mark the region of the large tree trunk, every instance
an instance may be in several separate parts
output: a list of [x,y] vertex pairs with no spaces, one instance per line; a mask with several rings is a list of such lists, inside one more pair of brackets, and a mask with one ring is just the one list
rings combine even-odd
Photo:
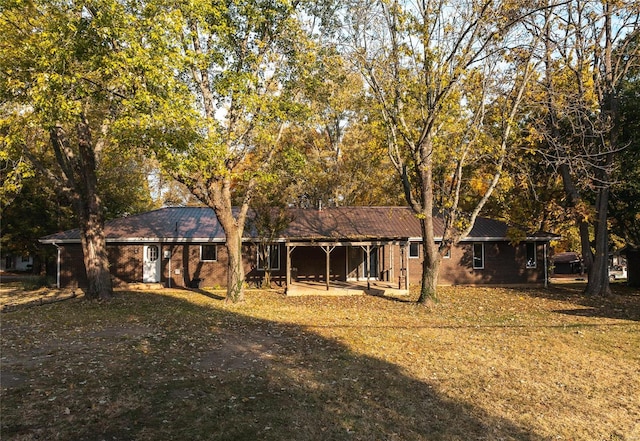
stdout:
[[596,198],[596,216],[594,224],[595,234],[595,253],[593,266],[589,272],[588,283],[584,294],[607,296],[611,294],[609,283],[608,266],[609,243],[608,238],[608,209],[610,186],[610,169],[613,162],[613,155],[618,149],[618,143],[620,131],[620,110],[614,71],[612,22],[614,13],[609,2],[603,2],[605,23],[604,27],[605,37],[605,43],[601,57],[602,79],[602,93],[599,98],[601,111],[600,117],[603,121],[603,126],[608,132],[606,137],[601,138],[601,152],[607,152],[602,161],[596,164],[594,181],[599,188]]
[[242,240],[241,238],[243,229],[239,228],[234,231],[230,231],[226,232],[226,244],[228,255],[227,293],[226,302],[240,302],[244,300],[244,271],[242,259]]
[[598,193],[596,205],[597,212],[595,226],[595,252],[593,264],[590,269],[588,275],[588,282],[585,290],[585,294],[607,296],[611,294],[609,283],[608,268],[608,234],[607,221],[608,197],[609,191],[608,187],[602,187]]
[[418,299],[418,303],[427,305],[437,301],[437,283],[440,261],[440,256],[435,245],[435,241],[433,217],[433,186],[432,163],[432,152],[431,145],[425,141],[421,148],[422,164],[418,169],[422,183],[422,205],[423,209],[420,221],[423,240],[423,256],[421,286],[420,295]]
[[[423,241],[424,258],[422,268],[421,288],[418,303],[428,305],[438,301],[437,292],[437,285],[440,268],[441,258],[433,243],[428,243]],[[428,252],[427,248],[433,249]]]
[[242,256],[242,240],[248,208],[249,197],[246,197],[238,211],[234,215],[231,192],[231,180],[228,176],[222,179],[210,181],[207,193],[193,193],[213,209],[225,233],[228,256],[227,281],[227,302],[240,302],[244,300],[244,283],[245,277]]
[[103,222],[100,215],[91,213],[83,224],[81,230],[81,241],[88,286],[85,296],[91,299],[107,300],[111,298],[113,293],[104,233]]
[[80,163],[79,178],[76,182],[77,199],[75,204],[78,217],[81,223],[80,227],[85,267],[88,285],[86,297],[104,300],[110,299],[113,294],[104,230],[104,220],[102,203],[98,193],[97,167],[99,146],[94,145],[91,134],[91,130],[87,120],[83,117],[82,122],[78,124],[78,147]]

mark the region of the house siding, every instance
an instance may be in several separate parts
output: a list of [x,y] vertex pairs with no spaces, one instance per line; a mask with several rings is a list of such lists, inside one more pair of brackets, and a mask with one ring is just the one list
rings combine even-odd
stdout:
[[[536,244],[537,264],[535,268],[526,268],[526,243],[513,246],[506,242],[484,242],[484,269],[473,269],[473,242],[464,242],[451,249],[451,258],[442,258],[438,285],[513,285],[544,282],[544,253],[543,244]],[[224,244],[216,244],[217,259],[213,261],[201,261],[201,243],[183,244],[162,244],[160,248],[161,268],[161,283],[169,287],[193,287],[195,279],[199,279],[201,287],[225,287],[227,282],[228,253]],[[144,244],[110,243],[107,248],[114,285],[119,288],[129,283],[140,283],[143,279],[142,261]],[[291,252],[292,272],[292,280],[322,282],[326,280],[326,255],[324,250],[317,246],[298,246]],[[67,244],[61,247],[61,268],[60,279],[62,287],[86,287],[87,283],[80,244]],[[404,285],[404,278],[401,245],[389,244],[378,248],[378,272],[370,277]],[[367,277],[354,261],[354,256],[361,256],[358,252],[359,248],[340,246],[333,249],[330,258],[330,281],[343,281],[347,279],[347,254],[349,254],[349,276],[363,280]],[[243,263],[246,282],[253,287],[261,286],[265,271],[257,269],[257,253],[255,244],[243,244]],[[419,284],[421,280],[423,251],[421,246],[419,258],[407,258],[410,284]],[[283,287],[286,279],[286,246],[280,244],[280,268],[272,270],[272,282]],[[169,252],[171,257],[165,258],[165,252]]]
[[60,283],[61,287],[65,287],[74,288],[87,286],[87,282],[82,249],[80,244],[68,244],[60,248]]
[[[156,274],[167,287],[224,287],[227,282],[228,256],[223,243],[224,233],[212,209],[205,207],[168,207],[109,221],[105,225],[111,271],[116,285],[142,281],[146,277],[154,281]],[[357,243],[382,244],[377,249],[378,270],[370,277],[405,286],[405,276],[412,285],[420,283],[422,272],[422,248],[417,259],[408,257],[407,238],[419,238],[421,233],[419,221],[409,207],[334,207],[324,210],[292,210],[293,220],[280,237],[280,267],[272,271],[272,280],[281,285],[285,283],[287,255],[285,240],[303,244],[291,250],[292,277],[299,280],[326,281],[326,252],[317,243]],[[479,217],[467,240],[452,249],[450,258],[442,259],[439,284],[513,284],[540,283],[545,279],[543,245],[554,237],[548,233],[535,233],[537,267],[527,268],[527,249],[531,253],[531,243],[513,245],[506,239],[509,225],[500,221]],[[45,236],[40,241],[61,246],[61,282],[63,286],[86,285],[78,229]],[[330,254],[330,280],[366,279],[362,246],[335,246]],[[257,268],[256,245],[248,242],[243,245],[243,267],[248,286],[261,286],[265,272]],[[145,274],[144,247],[153,243],[131,242],[140,237],[157,237],[159,273],[154,273],[152,266],[148,266],[149,274]],[[482,268],[474,268],[472,237],[477,237],[484,248]],[[216,258],[204,262],[200,257],[201,242],[217,246]],[[436,217],[434,221],[434,234],[438,237],[443,234],[443,220]],[[152,258],[156,257],[155,248],[147,248]],[[246,233],[249,237],[257,237],[249,227]]]
[[536,244],[536,250],[537,264],[535,268],[526,268],[526,247],[525,242],[512,247],[508,242],[477,242],[484,244],[484,269],[473,269],[473,243],[465,242],[453,248],[451,252],[451,258],[442,260],[438,282],[442,285],[513,285],[544,282],[544,252],[542,244]]
[[114,285],[119,286],[124,284],[142,281],[143,273],[141,260],[143,255],[142,246],[137,244],[133,245],[129,244],[108,244],[107,249],[111,275]]
[[[190,243],[185,245],[166,244],[162,245],[162,253],[163,259],[161,268],[162,280],[167,286],[176,287],[188,287],[193,286],[198,278],[201,286],[213,287],[226,285],[226,271],[228,264],[228,255],[225,246],[221,244],[215,244],[216,248],[216,261],[201,261],[201,249],[202,243]],[[164,258],[165,252],[170,252],[170,258]]]

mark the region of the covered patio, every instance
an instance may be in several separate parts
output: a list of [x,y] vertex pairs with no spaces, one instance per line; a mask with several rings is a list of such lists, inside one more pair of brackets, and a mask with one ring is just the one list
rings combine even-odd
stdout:
[[[293,293],[314,293],[321,290],[338,295],[350,295],[356,293],[375,293],[381,295],[390,290],[407,293],[409,288],[409,275],[408,254],[409,242],[408,238],[361,241],[342,240],[317,242],[311,241],[288,241],[284,243],[286,257],[285,274],[287,295],[301,295]],[[308,259],[309,253],[324,254],[324,269],[320,259]],[[309,271],[311,261],[314,269]],[[295,250],[299,250],[298,254],[294,255]]]

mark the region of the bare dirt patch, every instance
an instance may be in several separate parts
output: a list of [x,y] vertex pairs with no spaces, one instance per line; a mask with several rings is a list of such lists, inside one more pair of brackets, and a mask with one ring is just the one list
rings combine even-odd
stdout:
[[254,369],[259,365],[263,367],[275,358],[279,356],[282,349],[280,342],[272,336],[266,336],[256,332],[251,333],[241,335],[233,335],[223,338],[220,346],[206,352],[201,355],[201,359],[195,363],[194,367],[199,370],[206,371],[228,371],[242,369]]

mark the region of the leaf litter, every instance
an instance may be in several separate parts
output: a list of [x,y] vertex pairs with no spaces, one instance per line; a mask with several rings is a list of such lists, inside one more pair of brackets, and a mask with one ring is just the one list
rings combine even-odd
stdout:
[[640,406],[636,386],[640,381],[640,298],[637,292],[625,290],[609,299],[584,299],[573,286],[543,290],[521,290],[450,287],[441,289],[441,302],[430,310],[406,301],[376,297],[287,297],[271,292],[249,292],[246,303],[231,305],[190,291],[122,292],[109,304],[76,300],[3,314],[2,329],[2,439],[87,439],[101,433],[101,439],[311,439],[514,439],[543,440],[640,439]]

